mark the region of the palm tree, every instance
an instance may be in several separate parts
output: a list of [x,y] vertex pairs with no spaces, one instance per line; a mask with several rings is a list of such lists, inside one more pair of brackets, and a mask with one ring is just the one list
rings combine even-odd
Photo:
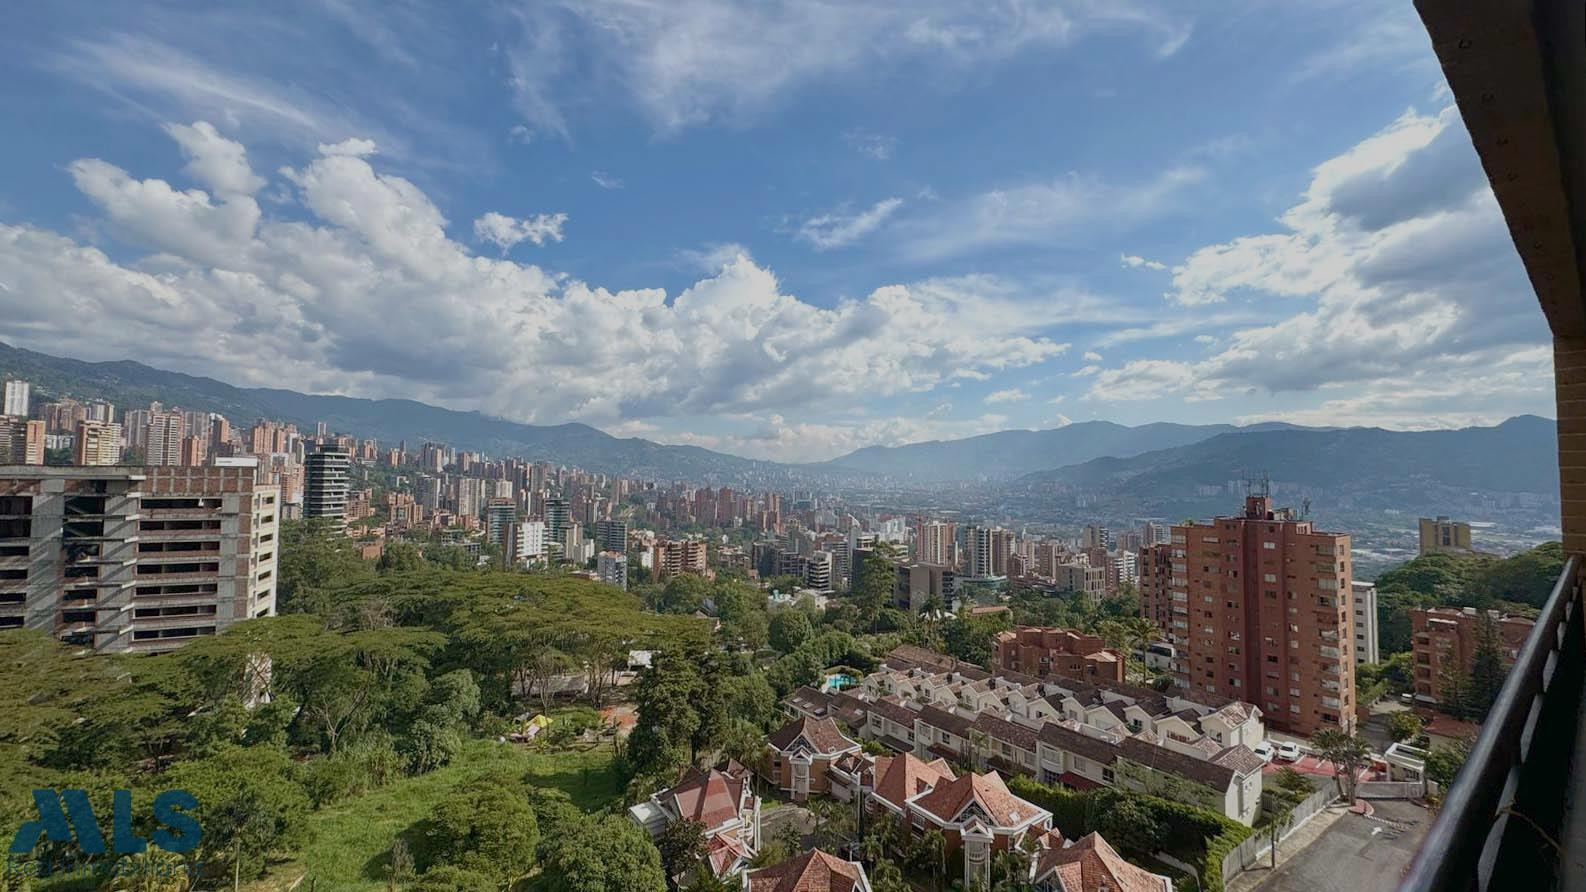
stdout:
[[1268,827],[1271,841],[1271,865],[1274,870],[1277,865],[1277,850],[1283,831],[1292,821],[1295,808],[1295,803],[1289,800],[1280,798],[1272,798],[1271,820]]
[[941,831],[934,828],[924,834],[921,840],[920,849],[921,857],[935,868],[936,886],[938,890],[942,890],[946,874],[946,842],[945,837]]

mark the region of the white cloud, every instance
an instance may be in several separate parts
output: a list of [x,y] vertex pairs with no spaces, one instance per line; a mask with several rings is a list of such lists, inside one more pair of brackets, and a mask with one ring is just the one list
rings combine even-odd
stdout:
[[1010,388],[992,392],[983,399],[986,404],[994,404],[1025,401],[1029,399],[1029,394],[1018,388]]
[[1087,351],[1082,355],[1082,359],[1091,363],[1098,363],[1104,359],[1099,353],[1092,351]]
[[1094,376],[1103,370],[1100,366],[1092,364],[1085,366],[1071,374],[1071,377],[1077,378]]
[[1065,427],[1072,424],[1072,420],[1066,415],[1059,413],[1053,417],[1052,422],[1053,425],[1058,428]]
[[569,217],[566,213],[540,214],[530,218],[517,219],[495,212],[488,212],[474,221],[473,228],[476,239],[497,245],[504,252],[524,241],[530,241],[538,247],[548,241],[559,242],[563,240],[563,227]]
[[1126,255],[1121,255],[1121,261],[1124,266],[1128,268],[1145,268],[1159,271],[1167,269],[1166,265],[1159,261],[1151,260],[1145,258],[1137,255]]
[[[1450,106],[1431,116],[1410,112],[1347,151],[1317,166],[1303,198],[1281,216],[1282,231],[1249,235],[1198,249],[1173,271],[1173,290],[1168,296],[1189,320],[1199,316],[1197,306],[1249,298],[1271,312],[1273,296],[1301,305],[1292,316],[1223,334],[1219,351],[1201,361],[1138,360],[1098,373],[1088,397],[1107,400],[1182,397],[1197,399],[1258,392],[1302,392],[1340,384],[1369,388],[1439,376],[1469,382],[1473,388],[1493,386],[1488,369],[1501,358],[1545,341],[1547,333],[1501,215],[1456,110]],[[1343,396],[1324,410],[1340,417],[1366,417]],[[1405,419],[1413,414],[1406,405],[1396,404]],[[1373,406],[1390,406],[1379,394]]]
[[710,434],[686,431],[672,434],[661,434],[662,439],[690,444],[760,459],[799,462],[828,460],[867,446],[896,446],[928,440],[961,438],[1003,430],[1008,416],[988,413],[971,419],[949,419],[944,411],[933,411],[922,417],[889,417],[845,424],[791,420],[778,413],[763,419],[744,419],[751,425],[746,433]]
[[506,53],[519,109],[529,123],[547,131],[566,134],[562,104],[586,100],[589,90],[614,87],[627,94],[660,132],[669,133],[712,120],[744,120],[807,83],[913,62],[936,67],[962,68],[1003,61],[1026,51],[1051,51],[1093,34],[1122,32],[1142,36],[1153,56],[1172,55],[1191,33],[1187,19],[1143,0],[1014,2],[967,5],[949,0],[880,0],[864,3],[810,3],[793,0],[589,0],[579,3],[526,3],[513,7],[520,23],[520,42]]
[[999,245],[1026,244],[1048,245],[1062,236],[1105,228],[1121,228],[1154,218],[1178,206],[1185,191],[1206,177],[1206,170],[1197,166],[1172,167],[1143,182],[1123,184],[1105,182],[1095,177],[1072,174],[1055,180],[1027,183],[991,190],[942,204],[896,226],[905,253],[919,259],[941,258]]
[[1066,395],[1059,395],[1047,401],[1049,405],[1060,405],[1066,402]]
[[807,242],[819,250],[827,250],[852,244],[879,228],[903,203],[902,199],[893,197],[881,200],[868,209],[855,214],[835,213],[824,214],[807,220],[798,228],[797,237]]
[[620,179],[605,172],[597,170],[590,173],[590,177],[593,182],[603,189],[612,190],[622,189],[625,183]]
[[[885,286],[825,308],[785,293],[773,273],[741,254],[675,295],[658,288],[613,291],[532,265],[477,255],[450,235],[444,213],[412,182],[377,169],[368,157],[324,154],[282,174],[294,197],[289,216],[265,215],[250,195],[220,195],[133,176],[100,159],[72,163],[74,180],[125,243],[150,249],[126,262],[39,226],[0,223],[0,279],[10,287],[0,321],[0,338],[44,351],[70,341],[85,359],[133,358],[176,370],[214,375],[243,384],[424,400],[525,421],[615,423],[675,418],[857,409],[889,396],[930,391],[964,375],[988,375],[1041,363],[1068,348],[1041,334],[1045,326],[990,280],[946,279]],[[80,339],[83,319],[95,319],[95,338]]]
[[372,140],[363,138],[350,138],[333,144],[319,144],[317,148],[320,154],[330,156],[363,157],[376,154],[378,150],[376,143]]
[[685,249],[678,252],[677,258],[689,268],[696,271],[714,274],[741,258],[752,261],[751,254],[745,246],[735,242],[707,244],[697,249]]
[[210,123],[200,121],[192,125],[168,124],[164,129],[181,146],[189,161],[184,170],[189,176],[215,193],[225,195],[250,195],[256,193],[266,182],[254,174],[247,162],[245,150],[241,144],[222,137]]

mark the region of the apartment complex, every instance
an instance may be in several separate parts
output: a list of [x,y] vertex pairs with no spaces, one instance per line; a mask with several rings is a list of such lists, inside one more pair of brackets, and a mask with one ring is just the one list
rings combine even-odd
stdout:
[[30,420],[21,416],[0,415],[0,464],[43,465],[46,445],[46,424],[39,420]]
[[652,568],[658,579],[667,579],[682,573],[704,574],[707,569],[707,542],[696,539],[657,541],[653,547],[652,558]]
[[1159,544],[1147,544],[1140,549],[1137,560],[1138,582],[1141,615],[1155,623],[1164,637],[1170,636],[1173,625],[1172,601],[1170,595],[1172,552],[1171,541]]
[[1120,651],[1107,647],[1100,637],[1068,629],[1033,627],[1022,627],[997,633],[992,640],[992,664],[995,669],[1045,678],[1052,675],[1082,680],[1096,678],[1117,682],[1124,682],[1125,656]]
[[32,467],[0,466],[0,628],[30,627],[99,652],[157,652],[174,649],[192,638],[217,634],[235,621],[272,614],[275,610],[278,491],[256,483],[254,467]]
[[332,444],[321,444],[316,450],[306,455],[304,461],[303,517],[308,518],[322,517],[330,519],[337,531],[345,528],[349,486],[348,479],[351,463],[350,453],[345,449]]
[[1355,646],[1355,663],[1360,664],[1378,662],[1380,658],[1377,613],[1377,591],[1374,583],[1352,580],[1350,584]]
[[1473,552],[1470,524],[1466,522],[1452,521],[1447,516],[1439,516],[1435,518],[1419,518],[1419,554],[1450,553],[1457,554]]
[[1431,703],[1442,702],[1444,683],[1451,671],[1469,672],[1481,627],[1484,622],[1492,622],[1504,668],[1510,667],[1534,624],[1531,619],[1471,608],[1433,607],[1410,610],[1415,692],[1417,699]]
[[6,379],[3,383],[3,393],[0,393],[0,415],[25,417],[29,416],[30,392],[30,386],[28,381],[16,379]]
[[1165,582],[1160,561],[1145,561],[1143,588],[1167,591],[1171,620],[1166,632],[1177,653],[1173,664],[1180,684],[1195,692],[1246,699],[1260,706],[1273,727],[1307,736],[1325,729],[1354,729],[1354,628],[1352,607],[1350,536],[1314,530],[1313,523],[1273,507],[1270,495],[1248,495],[1242,515],[1218,517],[1210,523],[1173,526]]
[[[967,760],[977,770],[994,769],[1080,790],[1116,785],[1204,807],[1249,825],[1258,813],[1263,761],[1250,749],[1266,736],[1260,711],[1249,703],[1172,692],[1166,693],[1098,680],[1039,679],[1019,673],[990,673],[946,655],[901,645],[856,690],[830,694],[805,686],[783,700],[788,715],[835,719],[865,738],[919,759]],[[832,795],[848,799],[842,759],[832,765]]]
[[626,590],[628,586],[627,561],[626,555],[620,552],[602,551],[597,556],[597,576],[601,582]]
[[120,462],[122,429],[119,423],[85,421],[78,424],[76,437],[73,446],[74,463],[81,466],[113,466]]

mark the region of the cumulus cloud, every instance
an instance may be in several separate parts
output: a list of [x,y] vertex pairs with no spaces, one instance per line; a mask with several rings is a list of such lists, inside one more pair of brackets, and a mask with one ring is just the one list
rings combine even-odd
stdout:
[[363,157],[375,154],[377,150],[377,145],[373,140],[362,138],[350,138],[333,144],[318,144],[318,150],[322,155],[335,156]]
[[1126,255],[1121,255],[1121,261],[1124,266],[1128,268],[1143,268],[1160,271],[1168,269],[1166,265],[1160,261],[1152,260],[1136,255]]
[[541,247],[546,241],[559,242],[563,240],[563,227],[569,217],[566,213],[540,214],[530,218],[518,219],[494,212],[489,212],[474,221],[473,228],[476,239],[497,245],[503,253],[525,240]]
[[1029,394],[1018,388],[1010,388],[992,392],[983,399],[985,403],[992,404],[1024,401],[1029,399]]
[[1087,351],[1082,355],[1082,359],[1091,363],[1098,363],[1104,359],[1099,353],[1092,351]]
[[1078,378],[1094,376],[1103,370],[1099,365],[1093,364],[1085,366],[1071,374],[1071,377]]
[[797,230],[797,237],[813,246],[818,250],[827,250],[846,246],[858,241],[877,229],[903,204],[903,200],[895,197],[881,200],[868,209],[855,214],[835,213],[824,214],[806,220]]
[[189,162],[183,169],[189,176],[218,195],[251,195],[263,187],[265,181],[253,173],[246,159],[246,153],[242,145],[221,136],[214,126],[201,120],[192,125],[168,124],[164,129],[181,147]]
[[[478,255],[450,235],[444,213],[412,182],[376,168],[372,157],[331,153],[282,172],[294,199],[291,216],[265,215],[250,195],[215,193],[134,176],[102,159],[84,159],[69,166],[75,182],[125,243],[149,250],[126,261],[46,228],[0,223],[0,280],[8,284],[0,338],[45,351],[71,341],[86,359],[134,359],[245,383],[372,396],[401,396],[528,421],[623,422],[865,406],[882,396],[931,391],[963,373],[990,374],[1040,363],[1063,352],[1019,302],[974,279],[934,280],[888,286],[825,308],[786,293],[773,273],[740,253],[678,294],[655,288],[613,291],[529,264]],[[230,183],[251,182],[244,169],[202,167],[192,175]],[[80,339],[83,319],[96,319],[96,338]]]
[[1409,112],[1342,154],[1317,165],[1302,199],[1280,217],[1281,229],[1202,247],[1173,269],[1173,289],[1167,297],[1192,317],[1200,306],[1242,300],[1287,299],[1299,310],[1284,319],[1223,334],[1221,350],[1201,361],[1136,360],[1097,375],[1089,396],[1100,399],[1150,399],[1176,394],[1196,400],[1256,391],[1301,392],[1331,385],[1402,381],[1461,364],[1472,388],[1504,355],[1545,341],[1546,330],[1505,225],[1455,107],[1432,114]]

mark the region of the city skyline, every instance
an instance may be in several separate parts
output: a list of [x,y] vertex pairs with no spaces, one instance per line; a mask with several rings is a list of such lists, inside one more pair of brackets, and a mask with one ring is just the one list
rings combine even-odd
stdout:
[[290,22],[233,9],[183,23],[188,45],[170,44],[163,10],[106,14],[80,33],[69,7],[29,10],[7,40],[6,69],[20,84],[0,111],[30,135],[2,150],[15,179],[0,195],[0,339],[51,353],[89,317],[100,327],[81,358],[132,360],[249,385],[418,400],[535,423],[582,421],[613,433],[779,460],[817,460],[862,447],[1086,421],[1259,421],[1420,428],[1493,422],[1524,411],[1551,415],[1551,356],[1520,265],[1414,12],[1336,0],[1271,7],[1233,2],[1190,15],[1145,4],[821,7],[748,8],[723,0],[662,6],[612,2],[551,9],[525,6],[441,23],[342,3]]

